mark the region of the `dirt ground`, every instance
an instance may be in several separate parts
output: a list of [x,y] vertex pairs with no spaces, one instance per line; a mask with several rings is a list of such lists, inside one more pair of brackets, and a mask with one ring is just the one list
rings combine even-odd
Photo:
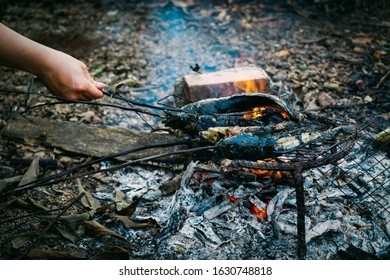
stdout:
[[[371,118],[385,128],[389,126],[390,58],[390,5],[385,1],[328,1],[291,0],[287,1],[200,1],[194,0],[124,1],[66,1],[36,0],[32,1],[1,1],[0,21],[10,27],[32,39],[70,54],[86,63],[94,80],[105,82],[110,90],[118,83],[130,79],[138,82],[126,97],[151,105],[163,98],[172,95],[176,79],[192,72],[190,67],[199,64],[203,73],[242,66],[258,66],[264,68],[275,83],[289,86],[298,97],[297,109],[314,112],[326,117],[352,119],[359,123]],[[92,223],[81,230],[78,226],[91,215],[106,211],[92,199],[82,200],[82,206],[70,208],[68,224],[39,234],[53,220],[30,214],[66,207],[82,188],[86,190],[108,189],[113,183],[109,175],[104,174],[95,177],[64,183],[54,188],[39,188],[16,198],[8,199],[0,203],[0,258],[97,258],[136,258],[131,255],[132,244],[105,228]],[[29,111],[24,115],[52,119],[104,125],[118,125],[126,128],[148,130],[149,126],[135,114],[108,107],[73,104],[40,107]],[[0,151],[1,179],[25,174],[28,166],[10,166],[10,157],[33,159],[35,155],[45,159],[56,159],[59,165],[57,172],[90,160],[89,156],[70,154],[51,147],[37,146],[1,138]],[[1,92],[1,90],[25,91],[32,75],[17,70],[0,67],[0,118],[3,126],[9,118],[24,112],[26,107],[48,101],[35,97],[27,100],[23,94]],[[95,240],[101,236],[108,239],[106,246],[95,247]],[[106,225],[113,223],[107,212],[98,218]],[[74,245],[80,236],[90,238],[83,246]],[[52,174],[57,170],[41,168],[39,176]],[[160,125],[152,118],[146,120],[155,128]],[[46,91],[38,83],[33,90]],[[170,103],[173,99],[167,98],[165,102]],[[149,223],[143,227],[156,226]],[[111,102],[108,96],[103,101]],[[31,215],[22,220],[22,215]]]

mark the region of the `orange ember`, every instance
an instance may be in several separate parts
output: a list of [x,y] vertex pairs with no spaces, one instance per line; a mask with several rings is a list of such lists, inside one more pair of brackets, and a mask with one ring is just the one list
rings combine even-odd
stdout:
[[279,179],[283,178],[283,172],[280,171],[266,170],[251,169],[252,173],[258,175],[259,175],[264,178],[271,178],[275,180],[281,180]]
[[238,199],[238,198],[228,195],[228,197],[230,201],[230,202],[235,203]]
[[243,117],[246,118],[253,119],[264,116],[269,109],[276,109],[278,114],[279,112],[284,119],[288,119],[288,113],[282,109],[279,105],[275,104],[274,105],[270,105],[266,106],[256,107],[250,112],[244,114]]
[[[280,171],[272,170],[252,169],[251,168],[251,172],[254,174],[259,175],[264,178],[270,178],[274,180],[279,180],[283,178],[284,176],[284,172]],[[261,163],[265,163],[274,162],[276,161],[273,159],[269,161],[263,160],[258,160],[257,162]]]
[[[245,81],[238,81],[234,83],[235,86],[240,89],[248,93],[262,92],[263,93],[267,91],[268,89],[266,80],[247,80]],[[269,109],[276,109],[281,114],[284,119],[288,119],[288,114],[283,108],[276,104],[273,104],[275,105],[271,105],[258,107],[253,108],[252,112],[251,112],[244,114],[244,118],[248,118],[253,119],[260,117],[264,115],[266,110]]]
[[249,207],[252,212],[253,213],[257,216],[262,219],[266,219],[267,215],[266,209],[267,209],[266,205],[263,209],[260,209],[253,204],[254,203],[249,203],[250,205]]

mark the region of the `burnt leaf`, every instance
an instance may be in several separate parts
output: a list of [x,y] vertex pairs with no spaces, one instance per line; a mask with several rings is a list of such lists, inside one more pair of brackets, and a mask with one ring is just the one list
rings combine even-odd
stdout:
[[122,210],[116,212],[119,214],[119,215],[131,217],[135,211],[139,203],[142,198],[142,196],[141,196],[136,199],[136,200],[126,207],[121,209]]
[[123,241],[128,242],[128,240],[119,234],[107,228],[98,222],[94,220],[88,220],[90,221],[85,221],[84,224],[85,227],[91,234],[96,236],[99,237],[102,235],[109,235],[113,237]]
[[112,202],[108,203],[97,208],[95,214],[100,215],[104,214],[105,212],[109,210],[110,207],[114,204],[115,204],[115,202]]
[[17,176],[6,178],[0,180],[0,193],[9,186],[13,184],[19,183],[23,176],[19,175],[20,176]]
[[35,207],[40,210],[47,211],[51,210],[47,207],[41,204],[37,201],[30,197],[29,198],[28,196],[27,201],[34,205],[34,207]]
[[124,226],[129,229],[141,229],[155,227],[161,227],[157,222],[157,221],[151,218],[146,219],[137,221],[131,220],[129,217],[125,216],[114,216],[120,221],[121,221]]
[[48,234],[38,235],[40,234],[33,232],[35,233],[23,233],[18,235],[13,238],[11,242],[13,248],[18,249],[22,247],[28,243],[28,242],[36,240],[36,239],[38,236],[42,239],[47,239],[58,238],[58,235],[52,234]]
[[80,193],[84,192],[86,194],[81,198],[81,202],[83,205],[84,206],[92,211],[91,215],[93,215],[97,208],[100,207],[100,201],[95,198],[94,198],[90,192],[85,190],[81,183],[81,179],[77,179],[77,183],[79,192]]
[[78,237],[74,234],[70,232],[63,228],[59,227],[55,227],[56,229],[61,235],[62,236],[67,239],[71,241],[72,243],[76,243],[76,242],[78,239]]
[[14,237],[11,242],[13,248],[18,249],[22,247],[30,241],[34,239],[34,238],[38,236],[36,233],[22,233],[24,234],[20,234]]
[[[74,214],[63,216],[62,216],[58,219],[64,224],[70,227],[72,230],[77,231],[81,224],[90,219],[90,217],[91,217],[89,213],[85,212],[85,213],[78,214]],[[56,217],[50,217],[54,219]]]
[[119,189],[115,189],[115,196],[116,210],[119,212],[123,210],[121,209],[127,208],[129,205],[126,201],[125,199],[126,197],[125,193],[124,193],[120,190]]

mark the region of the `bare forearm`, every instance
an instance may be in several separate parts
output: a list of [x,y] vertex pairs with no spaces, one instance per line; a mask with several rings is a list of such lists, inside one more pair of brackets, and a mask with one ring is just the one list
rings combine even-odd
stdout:
[[29,72],[36,75],[40,75],[43,70],[38,68],[46,67],[47,61],[52,53],[57,51],[52,49],[31,40],[10,29],[4,25],[0,23],[0,63],[1,65],[10,67]]
[[10,67],[29,72],[36,75],[44,82],[46,86],[53,94],[67,98],[77,100],[89,100],[99,98],[103,96],[101,91],[104,87],[103,83],[96,82],[91,78],[86,65],[82,62],[71,56],[38,43],[23,36],[12,30],[0,23],[0,65]]

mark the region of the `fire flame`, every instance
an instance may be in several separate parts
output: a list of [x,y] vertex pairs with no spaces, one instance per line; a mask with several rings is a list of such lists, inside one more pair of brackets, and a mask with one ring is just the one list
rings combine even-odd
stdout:
[[[242,90],[246,93],[259,92],[266,92],[268,89],[266,80],[248,80],[244,81],[238,81],[233,84],[238,88]],[[274,113],[280,113],[281,115],[284,119],[288,119],[288,113],[280,106],[276,104],[271,105],[263,106],[252,108],[254,109],[250,112],[246,113],[243,117],[253,119],[264,116],[267,112],[267,111],[272,110],[277,111]]]
[[281,115],[284,119],[288,119],[289,116],[287,112],[283,110],[283,108],[276,104],[273,104],[275,105],[271,105],[258,107],[253,108],[251,112],[246,113],[242,116],[245,118],[253,119],[261,117],[265,115],[268,109],[269,110],[274,110],[281,114]]
[[268,89],[266,80],[262,79],[260,80],[254,80],[238,81],[234,83],[235,87],[236,87],[244,91],[246,92],[244,93],[259,92],[266,92]]

